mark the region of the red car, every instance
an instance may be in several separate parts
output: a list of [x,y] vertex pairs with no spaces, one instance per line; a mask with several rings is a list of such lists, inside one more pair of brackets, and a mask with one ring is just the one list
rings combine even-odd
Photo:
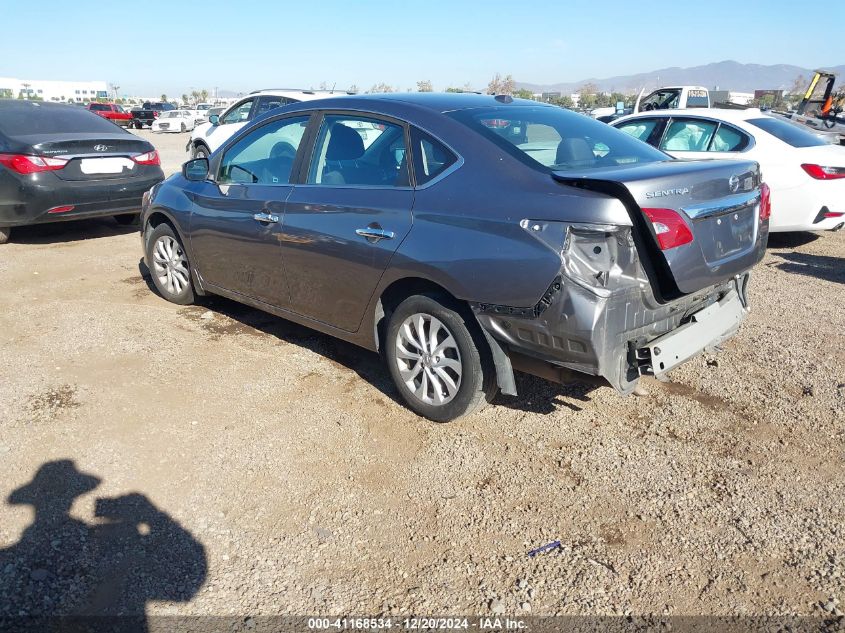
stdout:
[[124,110],[120,105],[112,103],[89,103],[87,109],[123,127],[129,127],[133,119],[132,114]]

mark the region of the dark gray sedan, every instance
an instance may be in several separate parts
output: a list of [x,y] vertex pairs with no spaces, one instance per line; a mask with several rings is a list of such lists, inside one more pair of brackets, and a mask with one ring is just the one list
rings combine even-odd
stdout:
[[382,353],[399,392],[414,412],[444,422],[473,411],[501,392],[515,395],[515,369],[561,382],[590,377],[607,382],[622,393],[632,392],[640,375],[661,375],[733,334],[746,314],[749,271],[763,256],[768,234],[769,192],[754,161],[679,161],[602,123],[561,109],[503,96],[418,94],[330,98],[278,109],[247,127],[210,157],[193,160],[147,195],[142,214],[143,251],[157,289],[168,300],[185,305],[208,293],[224,296]]

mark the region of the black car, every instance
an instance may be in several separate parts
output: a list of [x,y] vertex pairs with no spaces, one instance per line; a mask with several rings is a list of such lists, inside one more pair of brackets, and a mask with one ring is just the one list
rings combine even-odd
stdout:
[[164,112],[178,109],[173,104],[166,102],[146,102],[139,108],[135,108],[130,111],[133,117],[132,123],[136,129],[141,129],[145,126],[151,127],[154,121]]
[[141,214],[144,255],[157,290],[168,300],[185,305],[204,293],[225,296],[382,353],[399,392],[413,411],[442,422],[476,410],[497,393],[516,394],[515,369],[562,382],[581,377],[601,378],[622,393],[631,393],[640,375],[661,375],[732,335],[746,315],[749,271],[765,253],[770,207],[767,188],[754,161],[679,161],[602,123],[565,110],[505,96],[398,94],[320,100],[278,108],[241,130],[209,157],[186,162],[183,170],[149,192]]
[[7,242],[13,226],[112,215],[123,224],[130,223],[139,211],[143,193],[164,178],[158,155],[153,145],[90,111],[69,105],[21,100],[0,100],[0,244]]

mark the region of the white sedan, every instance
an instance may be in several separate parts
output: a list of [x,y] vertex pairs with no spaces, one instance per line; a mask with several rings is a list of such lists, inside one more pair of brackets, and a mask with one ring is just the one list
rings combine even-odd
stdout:
[[761,167],[763,178],[770,188],[772,210],[769,230],[776,232],[836,230],[845,226],[845,147],[831,144],[803,127],[780,118],[763,114],[759,110],[697,109],[642,112],[615,120],[611,125],[678,158],[695,159],[728,158],[757,161]]
[[151,127],[153,132],[184,132],[195,129],[196,114],[193,110],[179,109],[162,112],[160,116],[155,119]]

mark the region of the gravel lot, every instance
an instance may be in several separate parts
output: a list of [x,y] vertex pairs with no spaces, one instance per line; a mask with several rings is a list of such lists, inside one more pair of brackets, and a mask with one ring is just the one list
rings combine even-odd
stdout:
[[[434,425],[404,409],[374,354],[218,298],[188,308],[169,304],[151,291],[141,272],[138,232],[106,219],[19,229],[0,252],[0,493],[0,616],[29,610],[166,614],[527,614],[837,614],[845,597],[845,309],[845,233],[781,239],[771,248],[752,281],[753,312],[722,355],[702,357],[675,371],[673,383],[646,382],[647,396],[620,398],[610,388],[562,387],[521,375],[519,398],[503,397],[479,414],[448,425]],[[155,137],[169,173],[179,168],[187,135]],[[560,546],[530,559],[527,551],[558,539]]]

